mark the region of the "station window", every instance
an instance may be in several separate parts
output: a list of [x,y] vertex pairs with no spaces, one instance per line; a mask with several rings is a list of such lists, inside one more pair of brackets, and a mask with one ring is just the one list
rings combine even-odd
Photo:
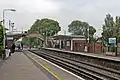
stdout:
[[67,46],[70,46],[70,41],[67,41]]

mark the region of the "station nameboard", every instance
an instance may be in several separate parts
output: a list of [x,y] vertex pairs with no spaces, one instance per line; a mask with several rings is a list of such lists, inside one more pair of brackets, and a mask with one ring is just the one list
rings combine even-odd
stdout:
[[109,43],[111,44],[115,44],[116,42],[116,38],[109,38]]

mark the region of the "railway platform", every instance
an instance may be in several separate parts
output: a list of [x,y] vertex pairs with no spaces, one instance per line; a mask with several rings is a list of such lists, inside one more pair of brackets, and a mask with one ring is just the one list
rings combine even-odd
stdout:
[[[0,65],[0,80],[85,80],[77,76],[62,69],[48,62],[36,55],[31,53],[28,51],[26,50],[28,49],[24,49],[23,51],[16,52],[13,54],[2,63],[2,65]],[[31,60],[34,59],[35,61]],[[36,60],[38,62],[35,62]],[[36,49],[31,49],[34,50]]]
[[82,55],[93,57],[104,59],[116,61],[120,61],[120,54],[117,54],[119,55],[115,57],[115,56],[110,55],[106,55],[106,53],[91,53],[77,52],[69,51],[63,50],[52,48],[45,48],[45,49],[58,51],[65,52],[73,54],[77,54]]
[[12,54],[12,56],[8,58],[8,59],[4,61],[2,65],[0,65],[1,66],[0,69],[0,80],[50,80],[47,75],[46,75],[32,63],[22,52],[14,52],[16,53]]
[[0,58],[0,67],[1,67],[3,62],[2,58]]

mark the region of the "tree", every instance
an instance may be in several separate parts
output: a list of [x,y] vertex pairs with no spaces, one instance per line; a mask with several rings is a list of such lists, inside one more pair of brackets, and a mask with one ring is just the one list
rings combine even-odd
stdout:
[[[82,21],[76,20],[71,22],[71,24],[68,25],[69,28],[68,28],[68,32],[72,33],[72,35],[84,35],[86,39],[87,42],[88,37],[89,37],[91,43],[93,41],[93,35],[94,35],[94,33],[96,32],[96,29],[93,27],[92,26],[89,26],[89,24],[87,22],[82,22]],[[90,32],[88,33],[88,32]],[[89,30],[89,31],[88,31]],[[89,36],[88,36],[89,35]]]
[[108,38],[113,37],[114,31],[115,30],[114,26],[115,24],[113,18],[110,14],[107,14],[105,20],[105,24],[103,26],[103,30],[102,37],[104,38],[105,42],[108,42]]
[[114,18],[109,14],[107,14],[105,20],[105,24],[103,26],[103,31],[102,36],[107,43],[108,41],[108,39],[113,37],[118,38],[120,37],[120,17],[118,16],[117,15],[114,22]]
[[115,22],[114,33],[114,38],[115,36],[118,40],[120,37],[120,17],[118,16],[117,15],[115,20],[114,24]]
[[[46,18],[40,20],[38,19],[37,19],[28,31],[28,34],[35,33],[41,34],[44,38],[45,41],[47,36],[48,37],[49,37],[54,35],[59,32],[61,28],[60,27],[58,22],[54,20]],[[36,39],[34,39],[30,40],[29,38],[29,42],[33,44],[35,43],[36,45],[36,42],[40,42]],[[26,42],[25,40],[24,42]],[[27,39],[26,38],[26,40],[27,40]]]
[[93,26],[89,26],[89,41],[90,43],[95,41],[93,40],[95,40],[93,36],[96,31],[96,30]]
[[45,18],[45,19],[40,20],[39,24],[40,24],[39,28],[40,32],[43,36],[49,36],[47,37],[52,36],[59,32],[61,29],[58,22],[51,19],[49,19]]
[[40,20],[38,19],[36,20],[30,29],[29,31],[28,29],[28,33],[39,33],[44,36],[52,36],[59,32],[61,28],[60,27],[58,22],[51,19],[49,19],[45,18]]
[[88,23],[79,21],[80,20],[74,20],[76,21],[72,21],[71,24],[68,25],[69,29],[68,28],[68,32],[72,33],[72,35],[84,35],[85,30],[88,29],[88,25],[89,27]]
[[[103,30],[102,35],[104,41],[103,41],[105,46],[105,44],[107,44],[112,45],[110,44],[109,43],[109,38],[115,37],[114,33],[115,34],[114,32],[116,32],[114,18],[109,14],[107,14],[105,20],[104,19],[105,22],[103,26]],[[108,46],[108,51],[112,51],[111,50],[113,51],[114,47],[113,49],[113,46]]]
[[[109,14],[107,14],[105,20],[105,24],[103,26],[103,31],[102,36],[104,40],[106,43],[107,44],[112,45],[107,42],[109,42],[108,39],[111,38],[116,38],[117,43],[119,40],[120,42],[120,17],[118,16],[117,15],[114,21],[114,18]],[[116,49],[116,57],[117,55],[117,47]],[[111,47],[108,47],[108,49],[111,49]],[[116,43],[115,45],[117,45]],[[112,46],[112,48],[113,48],[113,47]]]

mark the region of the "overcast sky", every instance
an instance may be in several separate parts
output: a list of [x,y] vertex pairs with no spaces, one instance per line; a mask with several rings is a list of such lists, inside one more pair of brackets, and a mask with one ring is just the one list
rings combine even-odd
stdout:
[[[22,27],[24,30],[28,30],[36,19],[46,18],[50,18],[58,21],[59,22],[61,27],[62,27],[62,32],[60,33],[63,33],[63,29],[67,31],[68,27],[68,23],[69,25],[72,20],[80,20],[88,22],[89,24],[93,26],[98,30],[102,27],[104,20],[105,16],[107,13],[111,13],[113,17],[114,16],[120,16],[120,10],[119,12],[120,6],[120,0],[0,0],[0,19],[2,19],[2,13],[3,9],[12,8],[16,9],[16,12],[6,12],[5,16],[6,20],[6,24],[7,23],[9,19],[10,20],[15,23],[15,28],[17,28],[17,30],[22,30]],[[97,35],[99,35],[99,32],[101,31],[98,31]]]

